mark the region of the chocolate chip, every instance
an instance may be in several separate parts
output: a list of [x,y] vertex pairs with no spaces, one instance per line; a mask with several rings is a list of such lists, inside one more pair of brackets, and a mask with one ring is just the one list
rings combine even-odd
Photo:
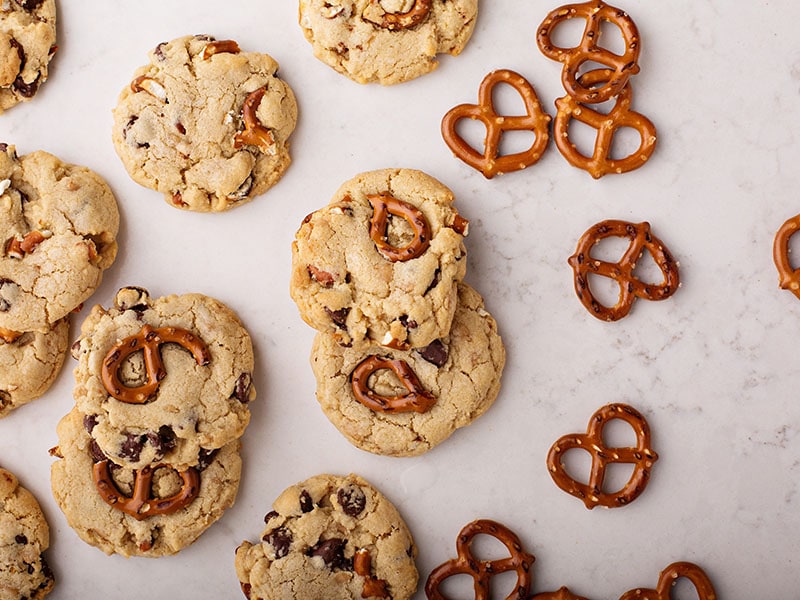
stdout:
[[91,458],[94,463],[101,462],[108,459],[107,457],[94,439],[92,439],[89,448]]
[[275,550],[276,558],[282,558],[288,554],[293,538],[291,533],[284,527],[280,527],[263,536],[262,540],[272,545]]
[[8,144],[6,143],[0,143],[0,152],[7,152],[8,148]]
[[264,522],[267,523],[274,518],[280,515],[279,514],[278,512],[273,510],[273,511],[268,512],[264,517]]
[[418,327],[418,323],[414,320],[409,318],[408,315],[401,315],[398,319],[403,326],[407,329],[415,329]]
[[167,58],[163,50],[167,43],[165,42],[161,42],[154,48],[154,53],[159,60],[163,61]]
[[196,467],[199,471],[202,471],[209,467],[213,461],[219,449],[206,450],[208,449],[201,448],[198,454],[198,463]]
[[431,282],[426,289],[423,295],[427,294],[429,292],[433,289],[440,283],[441,279],[441,270],[437,268],[434,273],[434,275]]
[[138,461],[144,445],[148,440],[148,435],[144,434],[125,433],[126,439],[122,444],[120,448],[119,455],[122,458],[127,458],[134,462]]
[[432,342],[426,347],[418,349],[417,351],[422,358],[434,365],[440,368],[447,362],[449,353],[448,354],[448,349],[441,340],[437,339]]
[[340,569],[352,570],[352,562],[344,557],[344,551],[347,543],[344,539],[334,538],[322,541],[308,551],[308,556],[317,556],[322,558],[326,566],[331,569]]
[[305,490],[303,490],[299,497],[300,508],[303,513],[307,513],[312,511],[314,507],[313,501],[309,493]]
[[33,81],[29,83],[24,81],[21,75],[16,78],[11,87],[21,96],[25,98],[31,98],[36,94],[39,85],[39,81],[41,74],[39,73]]
[[331,319],[339,328],[344,329],[346,328],[346,320],[348,315],[350,311],[349,307],[342,308],[337,310],[332,310],[326,307],[325,311]]
[[29,542],[28,541],[27,537],[23,534],[17,534],[15,537],[15,542],[19,544],[26,544]]
[[83,418],[83,426],[90,435],[98,422],[97,419],[97,415],[85,415]]
[[238,400],[241,404],[247,404],[250,399],[250,395],[252,384],[252,375],[247,372],[243,372],[237,379],[232,393],[230,398]]
[[160,456],[162,456],[176,447],[176,436],[174,430],[170,427],[166,425],[162,425],[159,429],[158,433],[148,433],[148,440]]
[[3,288],[9,286],[16,285],[14,281],[4,278],[0,278],[0,312],[5,312],[9,311],[11,307],[11,303],[8,299],[3,296]]
[[355,485],[348,485],[338,490],[337,495],[337,499],[344,513],[350,516],[354,517],[360,514],[364,509],[366,505],[366,497],[362,489]]
[[15,0],[17,4],[25,10],[28,11],[36,10],[42,4],[43,0]]
[[252,190],[254,182],[254,179],[251,173],[235,191],[227,196],[228,200],[240,201],[248,197],[248,196]]

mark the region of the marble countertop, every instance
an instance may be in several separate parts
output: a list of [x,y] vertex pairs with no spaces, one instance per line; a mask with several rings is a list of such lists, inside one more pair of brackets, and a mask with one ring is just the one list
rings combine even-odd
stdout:
[[[241,598],[233,564],[234,549],[243,539],[257,539],[272,501],[285,487],[315,474],[357,472],[383,491],[402,512],[418,544],[420,579],[452,555],[460,527],[477,518],[493,518],[515,530],[535,557],[535,591],[568,588],[593,600],[617,598],[632,587],[655,587],[660,569],[681,559],[704,566],[721,598],[784,598],[797,596],[800,541],[800,300],[779,288],[771,245],[779,225],[800,211],[800,53],[796,28],[800,5],[789,0],[750,2],[617,0],[639,26],[643,47],[632,106],[656,123],[659,143],[650,161],[638,171],[596,180],[567,164],[552,145],[536,167],[488,180],[453,157],[439,134],[440,119],[455,104],[474,101],[481,78],[495,68],[515,69],[533,84],[549,113],[562,92],[559,65],[542,56],[535,44],[536,26],[558,4],[547,1],[483,0],[474,36],[461,56],[443,58],[438,71],[394,87],[355,84],[315,59],[297,23],[297,2],[288,0],[87,2],[59,1],[59,48],[48,80],[34,100],[0,115],[0,140],[15,144],[22,155],[40,148],[101,173],[118,197],[122,215],[119,257],[90,301],[108,306],[119,286],[141,285],[155,295],[202,291],[236,309],[253,336],[257,354],[257,398],[243,442],[244,473],[236,504],[194,544],[174,557],[155,559],[109,557],[82,542],[67,525],[50,492],[48,449],[56,444],[55,424],[72,406],[72,358],[49,393],[0,422],[0,462],[38,496],[51,526],[52,544],[47,556],[59,580],[51,598]],[[499,325],[509,355],[498,400],[485,415],[424,456],[400,459],[371,455],[348,444],[318,408],[308,358],[314,332],[302,322],[288,293],[291,242],[303,216],[327,203],[339,185],[359,172],[386,167],[420,168],[452,188],[460,211],[469,221],[467,282],[481,293]],[[299,99],[300,120],[292,141],[293,164],[279,185],[251,203],[221,215],[181,213],[130,180],[111,146],[111,110],[120,91],[154,45],[189,33],[208,33],[272,55]],[[563,434],[584,431],[591,413],[611,401],[632,404],[648,418],[658,456],[647,491],[625,508],[588,510],[553,484],[544,462],[550,445]],[[639,301],[624,320],[607,324],[592,317],[576,299],[568,259],[585,229],[606,218],[648,222],[680,262],[682,287],[664,303]],[[72,338],[88,310],[73,319]]]

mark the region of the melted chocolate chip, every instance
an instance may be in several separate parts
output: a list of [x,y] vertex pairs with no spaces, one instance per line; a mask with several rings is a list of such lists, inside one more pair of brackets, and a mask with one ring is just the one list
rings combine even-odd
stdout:
[[418,323],[414,320],[409,318],[408,315],[401,315],[398,319],[403,326],[407,329],[415,329],[418,327]]
[[309,493],[305,490],[303,490],[299,497],[300,508],[303,513],[307,513],[312,511],[314,507],[313,501]]
[[252,375],[247,372],[243,372],[237,379],[232,393],[230,398],[238,400],[241,404],[247,404],[250,399],[250,393],[252,385]]
[[432,290],[440,283],[441,279],[441,270],[437,268],[434,273],[434,275],[431,282],[426,289],[423,296]]
[[160,456],[162,456],[175,448],[177,441],[176,436],[173,429],[166,425],[161,425],[157,434],[153,433],[148,433],[148,440]]
[[18,544],[27,544],[28,542],[28,538],[23,534],[17,534],[15,537],[15,542]]
[[42,4],[43,0],[15,0],[17,4],[25,10],[28,11],[36,10]]
[[366,505],[366,497],[363,491],[360,487],[353,485],[349,485],[338,490],[337,495],[337,499],[344,513],[350,516],[354,517],[360,514],[364,509]]
[[345,558],[344,553],[346,545],[346,540],[335,538],[331,538],[320,542],[315,546],[309,550],[308,555],[321,557],[329,569],[352,570],[352,561]]
[[166,60],[166,56],[164,52],[164,48],[167,43],[165,42],[161,42],[154,48],[154,53],[158,59],[162,61]]
[[95,440],[92,439],[89,448],[91,458],[94,463],[100,462],[108,459],[107,457],[101,449]]
[[2,296],[2,291],[4,287],[10,284],[16,283],[6,278],[0,278],[0,312],[6,312],[10,310],[11,306],[10,301]]
[[90,435],[98,422],[97,419],[97,415],[85,415],[83,418],[83,426]]
[[138,461],[144,445],[149,439],[147,434],[139,434],[125,433],[126,438],[120,447],[119,454],[120,458],[127,458],[134,462]]
[[417,351],[422,358],[434,365],[440,368],[447,362],[449,353],[448,354],[448,349],[441,340],[437,339],[432,342],[426,347],[418,349]]
[[263,536],[262,540],[272,545],[275,550],[276,558],[282,558],[288,554],[293,538],[291,532],[284,527],[280,527]]
[[209,467],[218,453],[218,449],[206,450],[208,449],[201,448],[198,454],[198,463],[196,467],[198,471],[202,471]]
[[280,515],[279,514],[278,512],[273,510],[273,511],[268,512],[264,517],[264,522],[267,523],[274,518]]
[[32,98],[36,93],[38,89],[41,74],[37,74],[37,77],[30,83],[24,81],[21,75],[16,78],[11,87],[15,91],[21,96],[25,98]]
[[334,323],[337,326],[342,329],[346,329],[346,320],[348,315],[351,309],[347,307],[336,310],[332,310],[326,307],[325,311]]

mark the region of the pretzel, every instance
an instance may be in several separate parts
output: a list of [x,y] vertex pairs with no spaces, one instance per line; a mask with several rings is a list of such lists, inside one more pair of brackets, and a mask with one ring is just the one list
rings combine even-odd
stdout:
[[[627,404],[610,404],[600,408],[591,417],[586,434],[569,434],[561,437],[550,448],[547,458],[548,469],[556,485],[566,492],[582,500],[587,508],[591,509],[598,505],[610,508],[627,505],[638,497],[643,491],[649,480],[651,467],[659,456],[650,447],[650,430],[647,421],[637,410]],[[602,433],[605,426],[611,419],[619,419],[628,423],[636,432],[636,447],[609,448],[604,444]],[[577,448],[590,452],[592,460],[589,480],[586,484],[575,481],[568,475],[561,459],[565,452]],[[613,492],[603,492],[603,482],[607,465],[611,463],[634,464],[634,469],[628,482],[620,490]]]
[[[366,196],[373,209],[373,215],[370,222],[370,235],[379,253],[392,262],[407,261],[418,257],[428,249],[432,236],[429,224],[423,213],[413,205],[395,198],[387,192],[379,194],[373,194]],[[406,221],[413,231],[415,237],[406,246],[396,247],[390,244],[388,240],[389,215],[401,217]]]
[[[601,0],[591,0],[585,3],[564,5],[550,12],[537,30],[537,43],[542,53],[549,58],[563,63],[562,76],[562,83],[569,96],[580,102],[587,103],[596,103],[605,102],[620,92],[626,84],[630,76],[639,72],[638,60],[640,52],[640,41],[638,29],[630,17],[624,11],[606,4]],[[573,48],[563,48],[554,45],[552,41],[553,30],[562,23],[579,16],[587,21],[579,45]],[[621,56],[598,45],[601,35],[601,25],[603,21],[616,25],[623,36],[625,51]],[[609,70],[609,75],[603,86],[598,87],[581,79],[578,75],[583,65],[590,62],[596,63]]]
[[[175,327],[154,328],[145,324],[138,334],[124,338],[110,349],[103,360],[101,375],[104,386],[110,395],[120,401],[132,404],[144,404],[156,393],[161,382],[167,374],[160,356],[160,345],[168,343],[176,343],[189,351],[194,357],[198,365],[205,366],[210,362],[211,356],[205,344],[196,336],[187,330]],[[129,387],[122,383],[118,375],[118,370],[125,359],[139,350],[143,351],[147,382],[141,386]]]
[[796,269],[791,266],[789,255],[790,251],[789,246],[790,238],[796,233],[800,227],[800,215],[796,215],[785,222],[778,231],[775,236],[773,246],[773,258],[779,274],[779,288],[790,291],[800,300],[800,269]]
[[[627,316],[636,297],[656,301],[668,298],[677,290],[680,284],[677,263],[663,243],[651,233],[649,223],[645,222],[636,224],[618,220],[606,220],[594,225],[580,237],[576,251],[568,260],[574,271],[574,287],[579,298],[588,311],[599,320],[615,321]],[[592,247],[603,239],[611,236],[627,237],[631,243],[618,263],[608,262],[597,259],[591,256]],[[595,298],[589,285],[589,274],[609,277],[619,285],[619,295],[617,303],[611,307],[604,306]],[[663,282],[659,284],[646,283],[639,280],[634,274],[637,261],[642,255],[646,248],[663,275]]]
[[[401,13],[392,13],[385,10],[378,27],[392,31],[412,28],[420,24],[427,18],[431,8],[432,0],[415,0],[413,5],[408,11]],[[380,0],[371,0],[372,5],[380,5]]]
[[275,144],[275,140],[271,130],[263,126],[257,117],[256,113],[266,91],[266,86],[255,90],[247,95],[243,104],[242,115],[244,126],[244,130],[235,134],[233,145],[236,150],[246,145],[251,145],[258,146],[266,150]]
[[[654,124],[644,115],[630,110],[631,98],[631,87],[627,85],[621,89],[613,107],[607,114],[590,108],[569,95],[556,100],[557,111],[553,126],[553,135],[557,147],[570,164],[588,172],[596,179],[606,174],[618,174],[631,171],[640,167],[648,160],[654,151],[657,138]],[[572,118],[597,130],[592,156],[584,156],[569,138],[569,126]],[[625,158],[611,158],[613,138],[617,130],[626,126],[637,131],[641,139],[639,147]],[[605,69],[599,69],[588,72],[581,76],[580,81],[589,86],[608,81],[612,71]]]
[[[456,542],[457,558],[451,559],[434,569],[429,575],[425,585],[425,590],[428,600],[447,600],[440,590],[440,586],[448,578],[455,575],[468,575],[473,579],[475,596],[475,600],[487,600],[491,597],[490,579],[501,573],[512,571],[517,573],[517,580],[512,591],[505,600],[527,600],[532,583],[531,567],[536,557],[524,550],[520,540],[516,534],[500,523],[485,518],[468,523],[459,533]],[[509,550],[509,556],[501,559],[482,561],[476,559],[471,552],[472,541],[478,534],[485,534],[495,538]]]
[[[417,376],[408,364],[404,360],[386,358],[376,355],[372,355],[361,361],[351,373],[351,389],[356,399],[362,404],[376,412],[387,413],[397,413],[410,412],[425,413],[435,404],[436,398],[424,388]],[[401,384],[407,389],[408,393],[394,396],[383,396],[370,389],[368,385],[369,379],[372,374],[383,369],[389,369],[397,376]]]
[[353,560],[353,569],[356,574],[362,576],[364,579],[362,590],[362,598],[378,597],[379,598],[391,598],[391,594],[387,590],[388,583],[384,580],[378,578],[372,575],[371,558],[368,550],[364,548],[360,548],[355,553]]
[[169,468],[162,463],[135,471],[133,492],[129,498],[118,489],[111,476],[109,459],[105,459],[93,464],[93,478],[96,488],[104,502],[138,520],[154,516],[172,514],[191,503],[198,495],[200,488],[200,476],[198,470],[192,467],[184,471],[179,472],[182,482],[181,489],[172,496],[164,498],[152,498],[152,480],[155,471],[161,468]]
[[[549,128],[550,116],[543,111],[534,88],[526,79],[514,71],[506,70],[495,70],[485,76],[480,85],[478,95],[478,104],[462,104],[453,108],[445,114],[441,124],[441,131],[445,142],[456,157],[482,173],[489,180],[495,175],[523,169],[536,163],[541,157],[549,141]],[[526,112],[521,116],[505,116],[497,114],[493,100],[493,88],[500,83],[505,83],[513,87],[523,100]],[[499,151],[501,137],[505,131],[531,131],[536,135],[531,148],[522,152],[500,156]],[[483,153],[479,152],[469,145],[456,131],[457,123],[465,118],[481,121],[486,128]]]
[[542,592],[531,597],[530,600],[587,600],[586,598],[574,595],[567,587],[561,587],[558,591],[552,592]]
[[706,573],[698,566],[690,562],[677,562],[671,564],[661,572],[656,589],[644,589],[640,588],[628,591],[619,600],[671,600],[670,590],[678,578],[688,578],[694,586],[699,600],[716,600],[716,593]]
[[202,60],[209,60],[214,55],[220,53],[229,53],[238,54],[241,50],[236,41],[232,40],[222,40],[216,41],[209,42],[204,48],[202,54]]

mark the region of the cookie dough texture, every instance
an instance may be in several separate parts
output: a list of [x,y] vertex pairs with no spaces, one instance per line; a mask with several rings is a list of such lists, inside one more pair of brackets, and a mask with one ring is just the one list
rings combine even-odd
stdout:
[[396,15],[401,18],[419,9],[425,3],[419,0],[299,0],[299,22],[305,36],[312,46],[316,57],[336,70],[359,83],[378,82],[385,85],[400,83],[430,72],[438,66],[437,54],[459,55],[472,35],[476,20],[478,7],[478,0],[431,0],[429,10],[418,24],[411,26],[385,24],[387,15]]
[[[136,70],[131,84],[123,89],[113,113],[112,139],[116,150],[129,174],[137,183],[162,193],[168,203],[179,208],[197,211],[222,211],[245,203],[277,183],[291,162],[288,139],[297,124],[297,104],[291,88],[277,76],[278,63],[267,54],[241,51],[233,41],[217,41],[211,36],[187,36],[159,45],[149,53],[151,63]],[[243,109],[248,95],[263,88],[265,92],[256,106],[255,115],[267,141],[258,145],[250,139],[240,145],[236,138],[245,128]]]
[[101,282],[103,273],[114,261],[117,253],[116,237],[119,226],[119,213],[115,197],[104,180],[88,168],[65,163],[53,155],[40,150],[18,158],[14,146],[0,144],[0,231],[2,235],[0,261],[0,328],[20,332],[45,330],[71,312],[90,296]]
[[[227,445],[211,456],[200,468],[200,488],[197,496],[190,504],[171,514],[152,516],[139,520],[106,503],[97,491],[92,474],[93,464],[105,458],[95,446],[83,423],[83,416],[74,408],[57,426],[58,446],[50,452],[59,458],[51,467],[51,483],[53,495],[68,523],[84,541],[108,554],[117,553],[124,556],[156,557],[174,554],[192,543],[234,503],[238,489],[241,471],[238,440]],[[180,477],[171,467],[155,470],[151,497],[158,498],[168,497],[180,490]],[[114,485],[125,495],[131,496],[135,472],[126,466],[113,470]]]
[[13,335],[6,340],[0,334],[0,418],[8,416],[14,409],[43,395],[51,385],[60,371],[69,346],[69,323],[67,319],[61,319],[47,332],[27,332]]
[[[458,429],[470,424],[490,407],[498,394],[505,361],[505,350],[494,319],[485,309],[483,300],[475,290],[462,283],[459,287],[459,301],[450,333],[427,348],[405,351],[378,348],[362,351],[342,347],[328,334],[317,334],[312,348],[311,363],[317,382],[317,398],[326,416],[349,441],[359,448],[377,454],[397,456],[410,456],[422,454],[448,438]],[[434,396],[436,403],[426,412],[379,413],[372,410],[357,400],[351,385],[351,374],[358,364],[372,354],[404,361],[413,369],[425,390]],[[394,373],[386,369],[376,371],[367,382],[371,390],[388,397],[408,393]]]
[[[454,194],[440,182],[420,171],[408,169],[385,169],[361,174],[342,185],[328,205],[306,217],[298,231],[292,247],[292,269],[290,292],[303,319],[313,328],[334,335],[340,344],[361,347],[372,344],[421,347],[445,335],[449,331],[457,301],[457,284],[466,273],[466,250],[463,243],[465,229],[454,225],[462,220],[454,206]],[[419,209],[429,224],[431,232],[430,245],[424,253],[409,260],[392,262],[380,254],[370,234],[370,225],[374,212],[367,195],[386,193]],[[391,218],[387,238],[398,246],[408,243],[409,229],[402,218]]]
[[34,97],[42,83],[47,79],[49,63],[56,49],[56,7],[55,0],[0,0],[0,114],[19,103],[29,100]]
[[235,568],[243,590],[250,600],[354,600],[375,596],[363,594],[366,577],[354,571],[353,561],[357,550],[368,551],[371,561],[370,577],[383,581],[389,598],[403,600],[411,598],[417,587],[418,573],[415,564],[417,551],[409,531],[396,508],[381,493],[359,476],[318,475],[288,488],[275,501],[259,543],[243,542],[236,551]]
[[[117,292],[113,308],[95,306],[82,324],[80,337],[72,347],[72,356],[78,360],[73,393],[76,406],[91,422],[91,434],[102,451],[116,464],[138,469],[156,462],[165,462],[178,468],[196,465],[199,451],[220,448],[241,436],[250,420],[249,403],[256,395],[252,380],[254,357],[251,338],[236,314],[223,303],[202,294],[173,295],[152,299],[144,288],[126,287]],[[112,397],[101,376],[108,353],[121,341],[138,335],[147,324],[153,328],[174,327],[187,330],[206,346],[211,358],[205,366],[198,363],[192,353],[178,343],[164,343],[157,347],[166,372],[154,395],[142,404],[124,402]],[[136,388],[144,382],[146,370],[142,351],[137,351],[121,362],[117,374],[123,387]]]
[[18,600],[22,598],[37,600],[45,597],[53,588],[55,579],[43,555],[49,545],[49,528],[43,513],[35,497],[25,488],[21,487],[16,477],[7,470],[0,468],[0,600]]

